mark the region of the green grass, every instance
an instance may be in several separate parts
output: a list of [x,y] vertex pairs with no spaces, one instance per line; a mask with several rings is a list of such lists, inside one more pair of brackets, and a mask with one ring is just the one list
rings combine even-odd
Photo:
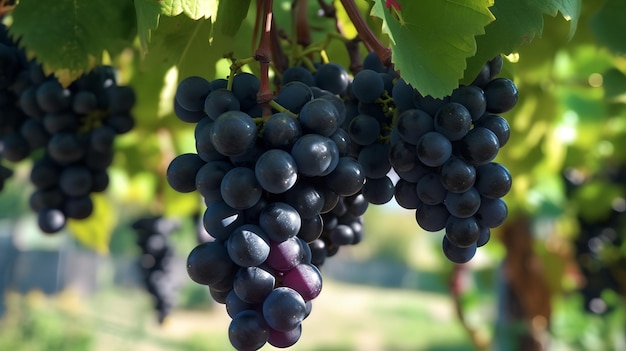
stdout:
[[[354,351],[358,350],[413,351],[471,351],[472,347],[467,336],[456,319],[451,301],[444,295],[414,291],[363,286],[332,281],[327,279],[321,295],[314,300],[312,314],[303,322],[303,333],[301,339],[292,349],[300,351]],[[227,335],[227,328],[230,320],[223,305],[216,304],[202,309],[188,310],[176,309],[162,326],[157,325],[148,295],[141,291],[116,288],[107,290],[85,299],[77,299],[76,295],[60,296],[51,299],[46,305],[61,311],[70,310],[75,312],[55,314],[58,316],[69,316],[69,321],[57,316],[54,325],[73,325],[73,329],[90,336],[89,351],[111,350],[122,351],[193,351],[232,350]],[[60,351],[53,349],[32,347],[32,342],[16,340],[12,345],[15,351],[35,350]],[[34,307],[31,317],[35,319],[51,315]],[[0,330],[0,339],[12,335]],[[277,350],[268,345],[262,351]],[[76,351],[70,347],[65,347],[63,351]]]

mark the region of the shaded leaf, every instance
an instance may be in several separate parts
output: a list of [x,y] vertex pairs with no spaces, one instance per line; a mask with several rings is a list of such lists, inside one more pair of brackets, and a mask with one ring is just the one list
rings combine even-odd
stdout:
[[137,30],[142,49],[147,51],[148,44],[150,41],[151,31],[157,29],[161,12],[161,6],[157,0],[135,0],[134,2],[137,19]]
[[108,52],[114,56],[127,47],[131,46],[136,34],[136,20],[132,3],[125,0],[97,0],[87,1],[59,0],[21,0],[13,12],[13,22],[10,28],[11,35],[15,38],[20,38],[20,45],[37,58],[47,72],[66,71],[68,79],[74,79],[100,62],[103,52]]
[[624,21],[624,14],[626,10],[626,2],[619,0],[606,0],[604,5],[591,19],[590,24],[590,28],[597,41],[615,53],[622,54],[626,54],[626,43],[623,39],[623,34],[626,30],[626,21]]
[[507,54],[514,52],[521,46],[529,43],[537,36],[541,36],[544,24],[543,16],[547,14],[555,17],[559,11],[567,19],[571,21],[570,38],[576,29],[581,7],[581,0],[497,0],[490,9],[496,19],[485,28],[485,34],[476,38],[478,50],[476,55],[468,60],[468,65],[463,82],[468,83],[474,79],[485,62],[502,53]]

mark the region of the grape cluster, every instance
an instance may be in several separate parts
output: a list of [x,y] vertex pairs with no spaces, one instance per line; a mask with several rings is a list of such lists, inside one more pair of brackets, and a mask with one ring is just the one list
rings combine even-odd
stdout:
[[53,75],[45,75],[40,64],[34,60],[28,61],[23,52],[6,37],[6,28],[2,27],[3,34],[0,39],[0,108],[2,115],[0,122],[0,148],[3,159],[13,162],[20,162],[39,150],[32,167],[30,179],[35,188],[30,198],[30,206],[38,215],[38,225],[44,233],[56,233],[64,227],[67,219],[85,219],[93,212],[93,204],[89,194],[105,191],[109,181],[107,170],[113,160],[113,144],[117,135],[128,132],[135,124],[130,112],[136,99],[132,88],[116,85],[114,68],[107,66],[98,67],[65,87]]
[[178,285],[173,277],[175,273],[175,262],[173,261],[175,250],[169,238],[170,234],[179,228],[178,223],[158,216],[154,217],[145,217],[137,220],[131,225],[137,235],[137,243],[141,251],[141,256],[139,264],[145,288],[153,297],[154,303],[154,307],[157,313],[159,323],[162,323],[168,315],[175,304],[179,288]]
[[500,55],[484,65],[480,74],[471,85],[460,86],[448,96],[438,99],[422,95],[399,80],[393,87],[394,103],[399,106],[395,128],[390,138],[389,160],[399,179],[395,185],[395,198],[402,207],[415,210],[416,222],[425,230],[434,232],[445,230],[442,244],[444,255],[452,262],[465,263],[473,257],[477,248],[487,243],[490,237],[490,229],[499,226],[507,216],[507,207],[502,198],[511,188],[512,180],[509,171],[502,165],[493,161],[501,147],[508,142],[510,131],[507,121],[499,114],[509,111],[517,103],[518,93],[515,83],[505,78],[496,78],[502,66],[502,60]]
[[[575,257],[585,282],[579,290],[583,297],[584,309],[590,313],[598,315],[604,315],[612,311],[614,307],[610,301],[606,299],[605,290],[611,290],[619,294],[623,294],[623,285],[618,278],[624,274],[625,260],[619,252],[623,246],[624,213],[626,212],[626,200],[622,197],[615,197],[612,202],[610,210],[600,216],[590,216],[579,213],[577,219],[579,230],[578,235],[574,241]],[[602,171],[592,177],[586,177],[583,172],[577,169],[568,169],[563,173],[566,186],[566,192],[569,198],[577,198],[579,192],[599,181],[619,187],[623,187],[626,182],[626,169],[622,167],[616,167],[608,166]]]
[[508,123],[498,114],[512,108],[518,98],[515,86],[509,79],[495,78],[502,61],[492,60],[472,85],[460,87],[443,100],[424,97],[371,54],[364,60],[364,68],[351,79],[345,69],[334,63],[318,64],[314,71],[294,65],[282,73],[271,116],[261,116],[263,111],[256,99],[260,85],[259,79],[250,73],[238,73],[229,78],[209,81],[195,75],[181,81],[175,94],[174,109],[181,121],[195,124],[196,152],[177,155],[167,169],[167,182],[178,192],[199,192],[207,206],[201,222],[213,240],[201,243],[190,252],[187,263],[188,274],[197,283],[208,285],[213,299],[224,304],[231,318],[229,337],[233,346],[239,350],[258,349],[268,342],[275,347],[292,346],[301,335],[302,322],[310,312],[311,302],[321,291],[322,280],[319,268],[344,245],[354,245],[361,241],[364,233],[362,217],[370,204],[384,204],[395,198],[402,207],[416,210],[417,224],[430,231],[446,230],[442,248],[447,258],[455,262],[467,262],[479,246],[487,243],[491,229],[503,222],[508,210],[501,199],[511,187],[511,177],[505,167],[491,161],[508,140]]

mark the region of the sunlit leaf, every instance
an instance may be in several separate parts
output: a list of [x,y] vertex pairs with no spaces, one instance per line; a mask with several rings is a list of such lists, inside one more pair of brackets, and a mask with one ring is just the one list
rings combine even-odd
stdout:
[[117,221],[117,216],[114,208],[111,202],[105,195],[99,194],[92,194],[91,198],[93,202],[93,213],[87,219],[81,220],[68,220],[67,226],[70,233],[75,239],[87,247],[102,255],[108,254],[109,250],[109,244],[112,233]]
[[466,59],[476,54],[476,45],[475,36],[485,33],[484,27],[495,19],[488,8],[493,4],[491,0],[469,1],[460,1],[446,0],[422,2],[421,1],[397,1],[402,7],[400,11],[401,19],[395,18],[391,11],[384,6],[384,1],[376,1],[372,10],[372,14],[384,20],[383,29],[392,39],[393,60],[396,69],[400,70],[403,78],[425,95],[440,97],[447,95],[456,87],[466,67]]

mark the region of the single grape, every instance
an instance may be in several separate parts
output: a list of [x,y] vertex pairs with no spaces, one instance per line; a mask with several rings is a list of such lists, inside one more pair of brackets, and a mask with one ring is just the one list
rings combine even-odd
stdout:
[[204,102],[211,90],[210,83],[204,78],[197,76],[189,76],[181,81],[178,86],[175,95],[176,102],[185,110],[194,112],[199,111],[203,111],[204,107]]
[[37,215],[37,222],[40,229],[45,233],[49,234],[58,232],[65,227],[66,219],[62,211],[55,209],[44,209],[39,211]]
[[476,121],[482,117],[486,110],[487,105],[485,95],[483,91],[480,87],[473,85],[461,86],[455,89],[451,94],[450,101],[461,104],[467,108],[471,115],[472,121]]
[[400,137],[406,142],[412,144],[416,144],[420,137],[429,132],[434,131],[434,122],[432,117],[422,110],[414,109],[409,109],[398,115],[397,128]]
[[476,188],[482,196],[493,199],[505,196],[511,188],[512,184],[512,177],[508,170],[501,164],[495,162],[491,162],[486,164],[478,166],[476,169]]
[[277,287],[267,296],[263,302],[263,316],[268,325],[273,329],[280,331],[286,332],[298,327],[305,318],[306,310],[305,302],[301,295],[296,291],[289,287]]
[[258,159],[256,163],[254,172],[261,187],[265,190],[272,193],[283,193],[293,187],[297,180],[298,174],[298,168],[296,160],[286,151],[278,149],[270,149],[262,154]]
[[472,116],[465,106],[454,102],[450,102],[443,105],[437,112],[434,117],[434,127],[436,131],[442,134],[452,141],[459,140],[464,137],[471,128]]
[[447,220],[445,228],[446,236],[452,245],[459,247],[466,248],[475,245],[480,235],[480,228],[475,218],[471,216],[467,218],[460,218],[453,215],[450,215]]
[[330,139],[318,134],[305,134],[296,141],[291,151],[291,155],[297,166],[297,170],[301,175],[311,177],[324,175],[334,170],[339,160],[339,151],[336,144]]
[[252,224],[246,224],[235,229],[231,234],[226,242],[226,246],[229,256],[234,263],[243,267],[249,267],[261,265],[267,258],[270,252],[270,244],[269,239],[261,228]]
[[485,95],[487,102],[487,112],[498,114],[506,112],[512,109],[518,101],[518,90],[514,82],[506,78],[496,78],[488,83],[485,88]]
[[311,264],[303,263],[285,273],[283,277],[283,285],[287,286],[298,292],[306,302],[318,297],[321,292],[322,288],[322,277],[318,268]]
[[219,89],[210,92],[206,98],[204,102],[204,107],[203,111],[210,119],[214,120],[218,118],[222,113],[229,111],[236,111],[240,109],[239,101],[235,95],[230,91],[225,89]]
[[237,111],[228,111],[219,116],[215,121],[212,127],[210,136],[212,144],[219,153],[226,156],[240,156],[253,147],[256,141],[257,133],[257,128],[255,122],[250,116],[243,112]]
[[373,117],[368,115],[360,114],[352,119],[348,128],[348,132],[352,140],[358,144],[363,146],[373,144],[378,138],[380,134],[380,125],[377,119]]
[[363,69],[355,75],[351,86],[352,92],[358,100],[368,103],[372,103],[384,92],[384,83],[380,75],[375,71],[367,69]]
[[452,157],[442,165],[440,172],[442,182],[444,186],[448,191],[461,193],[470,189],[475,183],[477,176],[477,172],[475,167],[456,157]]
[[416,145],[416,153],[420,161],[427,166],[432,167],[437,167],[442,165],[449,159],[452,154],[452,145],[448,137],[438,132],[432,131],[434,132],[429,132],[421,136]]
[[299,121],[295,118],[285,113],[275,113],[264,123],[262,131],[262,139],[268,149],[282,149],[290,151],[294,144],[302,135],[302,128]]
[[444,203],[451,215],[461,218],[467,218],[473,216],[478,210],[481,205],[481,197],[478,191],[473,187],[462,193],[449,192],[446,194]]
[[280,202],[273,202],[261,211],[259,219],[259,224],[267,234],[271,240],[278,242],[284,241],[292,237],[296,236],[301,226],[301,219],[296,209],[286,203]]
[[345,69],[338,64],[334,63],[329,63],[320,66],[315,74],[315,85],[324,90],[326,90],[334,94],[342,94],[347,88],[350,81],[348,74]]
[[192,192],[192,191],[196,190],[196,183],[195,181],[197,173],[201,167],[205,166],[205,162],[199,158],[197,154],[190,153],[186,153],[176,156],[170,163],[166,172],[166,177],[169,185],[175,190],[182,193]]
[[216,283],[225,278],[229,275],[233,275],[236,271],[237,267],[230,257],[226,248],[222,243],[214,241],[210,241],[198,245],[192,249],[187,258],[187,273],[192,280],[199,284],[210,285]]
[[501,148],[508,142],[510,135],[510,127],[507,121],[502,117],[498,115],[492,114],[487,114],[478,120],[474,127],[481,127],[486,128],[492,131],[498,138],[499,146]]
[[280,90],[276,99],[277,103],[288,110],[296,114],[300,113],[301,110],[304,105],[313,99],[313,93],[307,84],[296,81],[285,84]]
[[499,140],[495,133],[486,128],[480,127],[475,127],[466,134],[458,143],[459,152],[463,159],[474,165],[479,165],[487,163],[491,161],[496,157],[499,150]]
[[446,226],[447,221],[450,215],[445,206],[441,204],[437,205],[428,205],[421,202],[418,206],[416,213],[416,220],[419,226],[423,229],[427,231],[434,232],[444,229]]
[[443,237],[442,249],[445,256],[452,262],[459,264],[467,263],[475,256],[477,245],[472,245],[468,247],[463,248],[453,245],[449,240],[447,236]]
[[235,209],[243,210],[254,206],[260,199],[262,195],[262,188],[258,181],[254,171],[246,167],[235,167],[227,172],[221,182],[220,188],[221,196],[225,203]]
[[235,275],[233,283],[233,289],[239,298],[245,302],[250,303],[262,303],[264,299],[268,296],[273,289],[275,284],[275,278],[273,274],[262,268],[254,266],[250,267],[240,267]]
[[231,343],[234,348],[240,351],[245,351],[258,350],[266,344],[269,339],[270,331],[262,316],[259,312],[252,310],[244,310],[236,315],[231,321],[228,330],[228,336]]
[[326,99],[319,98],[311,100],[304,105],[300,111],[299,116],[299,120],[302,126],[303,132],[308,133],[316,133],[326,137],[330,136],[338,129],[339,113],[332,102]]
[[423,176],[417,183],[415,188],[418,199],[423,203],[429,205],[435,205],[442,204],[446,198],[448,192],[441,182],[441,178],[439,174],[434,172],[432,172]]

